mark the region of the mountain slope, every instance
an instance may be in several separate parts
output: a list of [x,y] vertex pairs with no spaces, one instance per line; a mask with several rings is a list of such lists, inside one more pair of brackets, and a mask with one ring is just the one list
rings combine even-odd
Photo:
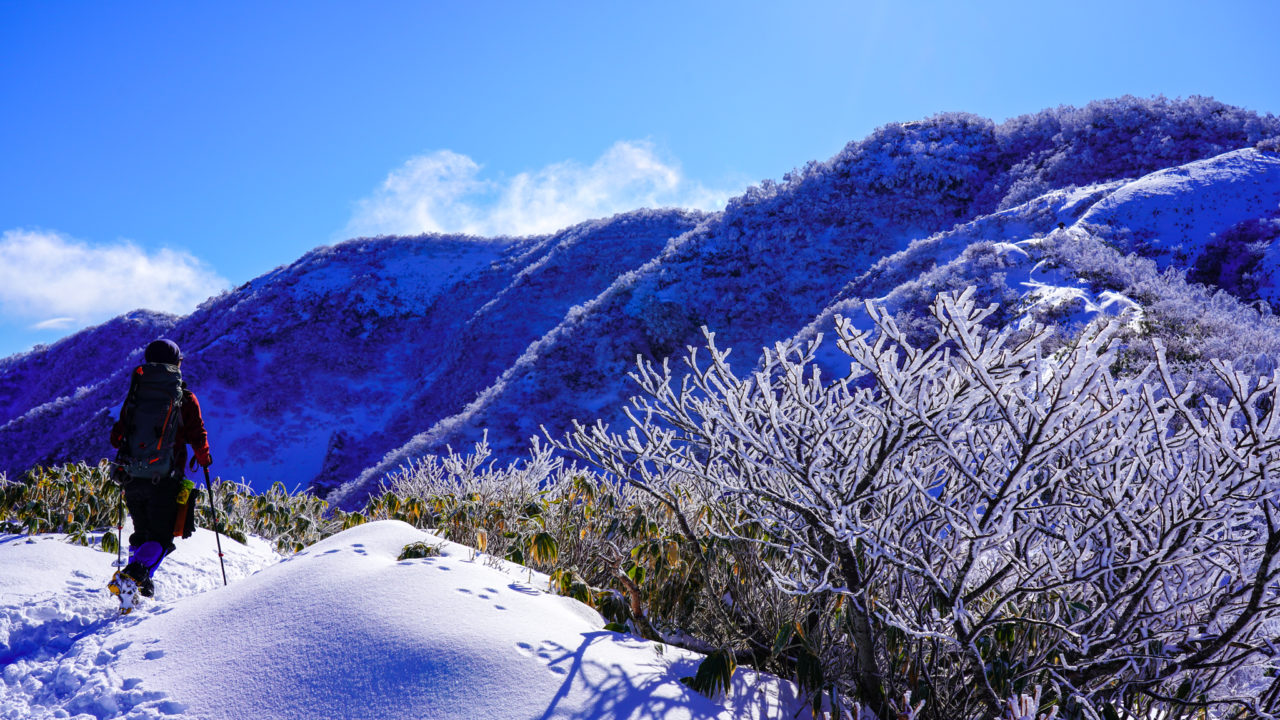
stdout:
[[[1240,257],[1250,243],[1262,237],[1270,251],[1258,253],[1249,269],[1254,273],[1252,293],[1235,293],[1240,302],[1277,301],[1273,280],[1280,277],[1280,269],[1272,242],[1280,233],[1280,154],[1244,149],[1138,178],[1049,193],[1025,204],[912,243],[907,249],[885,258],[841,290],[835,301],[796,337],[805,339],[832,327],[834,315],[861,316],[863,300],[876,299],[896,309],[921,308],[938,293],[974,285],[986,288],[986,295],[1013,310],[1036,302],[1034,295],[1047,283],[1069,283],[1090,297],[1136,283],[1135,275],[1154,280],[1166,269],[1191,269],[1192,279],[1231,290],[1241,284],[1222,272],[1208,278],[1195,269],[1210,267],[1223,252]],[[1258,226],[1256,231],[1246,237],[1239,229]],[[1216,303],[1229,305],[1233,300],[1223,296]],[[1256,316],[1256,323],[1267,325],[1265,316]],[[1010,243],[1020,244],[1020,251],[1007,248]],[[1081,256],[1087,251],[1107,258]]]
[[[718,214],[642,210],[537,238],[377,238],[324,248],[205,304],[190,316],[130,334],[105,325],[0,364],[0,469],[16,474],[35,462],[103,457],[105,431],[124,391],[123,374],[153,330],[171,335],[187,352],[185,371],[206,409],[218,472],[263,487],[274,481],[311,487],[350,508],[377,490],[385,474],[416,455],[468,448],[485,435],[501,460],[522,456],[531,435],[565,433],[573,419],[618,422],[636,357],[661,360],[699,343],[705,325],[745,370],[775,340],[829,331],[834,314],[856,314],[862,299],[885,298],[911,323],[924,298],[957,285],[976,284],[1013,319],[1025,313],[1069,326],[1119,293],[1143,308],[1152,331],[1180,337],[1198,314],[1217,323],[1187,344],[1239,333],[1265,349],[1271,322],[1245,305],[1273,298],[1280,226],[1274,149],[1280,121],[1201,98],[1182,100],[1120,98],[1077,108],[1057,108],[997,124],[969,114],[944,114],[918,122],[887,125],[833,157],[750,189]],[[1162,276],[1165,269],[1231,293],[1221,298]],[[122,349],[96,354],[95,343],[115,331]],[[42,370],[57,362],[57,379]]]
[[[875,174],[885,156],[897,158],[901,151],[879,136],[790,182],[790,190],[751,194],[669,246],[659,258],[624,278],[532,346],[511,369],[462,413],[442,421],[367,471],[333,498],[347,504],[373,490],[380,479],[413,456],[474,443],[485,429],[500,454],[515,455],[522,443],[545,428],[555,437],[569,429],[572,420],[622,422],[621,408],[632,389],[624,379],[638,355],[656,360],[701,343],[700,325],[716,332],[718,345],[736,349],[740,363],[752,363],[761,347],[783,338],[831,330],[835,312],[859,311],[861,300],[898,294],[895,307],[916,316],[938,291],[993,284],[985,296],[1013,311],[1033,300],[1036,285],[1030,274],[1039,258],[1023,252],[1014,257],[964,252],[996,242],[1016,243],[1042,237],[1061,226],[1090,227],[1100,241],[1116,245],[1122,235],[1130,240],[1122,250],[1172,256],[1189,265],[1197,264],[1218,235],[1256,219],[1274,216],[1280,205],[1280,158],[1254,149],[1236,151],[1130,180],[1103,179],[1083,188],[1070,186],[1003,210],[980,199],[1001,182],[999,172],[960,171],[999,156],[986,141],[989,128],[967,116],[943,116],[899,134],[899,128],[885,134],[912,148],[911,161],[893,163],[897,175],[889,181]],[[1064,270],[1048,280],[1076,283],[1081,276]],[[833,343],[823,354],[834,370],[841,364]],[[1255,262],[1260,277],[1275,268]]]
[[[491,240],[432,236],[359,240],[321,249],[202,305],[191,316],[120,333],[119,320],[81,332],[54,345],[7,361],[0,383],[15,398],[32,377],[54,381],[36,400],[53,395],[51,409],[14,411],[0,423],[0,469],[15,474],[36,463],[107,456],[106,433],[127,388],[126,374],[140,358],[143,344],[163,333],[184,348],[184,375],[202,402],[218,472],[247,478],[260,488],[276,481],[324,486],[327,478],[346,478],[439,417],[457,411],[575,304],[594,296],[617,275],[652,258],[668,240],[694,226],[703,215],[684,211],[645,212],[584,224],[547,237]],[[103,336],[110,336],[129,352],[97,354]],[[46,372],[56,362],[57,374]]]

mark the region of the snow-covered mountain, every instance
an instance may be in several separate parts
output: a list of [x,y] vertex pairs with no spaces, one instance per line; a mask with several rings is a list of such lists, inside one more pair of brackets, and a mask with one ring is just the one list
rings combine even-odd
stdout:
[[141,347],[161,334],[174,338],[184,350],[183,374],[201,401],[220,474],[246,478],[260,486],[283,480],[291,487],[326,478],[346,479],[420,431],[422,426],[463,406],[495,379],[528,344],[555,326],[570,308],[595,296],[619,274],[650,260],[670,237],[693,227],[703,216],[683,211],[639,212],[611,220],[587,223],[548,237],[495,240],[435,237],[359,240],[320,250],[208,302],[183,319],[137,313],[85,331],[53,345],[1,361],[0,467],[14,473],[32,464],[66,458],[100,458],[110,453],[104,435],[122,400],[129,370],[141,359]]
[[619,421],[636,355],[661,359],[700,343],[703,325],[747,365],[773,341],[827,332],[835,314],[857,317],[866,298],[888,302],[908,324],[937,292],[976,284],[983,298],[1001,303],[1003,321],[1031,314],[1068,325],[1098,311],[1133,310],[1135,332],[1165,336],[1189,367],[1208,357],[1243,357],[1263,366],[1280,354],[1280,326],[1261,303],[1276,301],[1280,244],[1280,121],[1199,98],[1178,101],[1125,98],[1057,109],[998,123],[953,113],[882,128],[833,157],[750,189],[717,214],[646,210],[584,224],[544,238],[437,237],[360,239],[322,249],[208,302],[184,319],[136,313],[0,363],[0,468],[16,473],[36,462],[104,457],[106,429],[125,389],[124,376],[147,340],[163,334],[178,340],[188,357],[183,369],[204,405],[219,473],[264,486],[275,480],[313,487],[347,506],[357,505],[393,469],[416,455],[468,448],[485,433],[499,458],[521,456],[531,435],[563,433],[573,419]]
[[[105,590],[115,556],[66,542],[62,536],[0,536],[0,687],[0,719],[15,720],[76,717],[145,719],[340,718],[584,718],[682,719],[808,717],[792,683],[745,669],[735,671],[729,693],[713,702],[680,682],[695,673],[702,655],[606,630],[598,613],[578,601],[546,592],[548,578],[391,520],[352,528],[284,560],[255,537],[247,547],[223,537],[229,584],[223,588],[213,533],[200,529],[167,560],[156,577],[157,595],[127,616],[118,616],[118,601]],[[402,548],[418,541],[439,549],[436,556],[399,561]]]

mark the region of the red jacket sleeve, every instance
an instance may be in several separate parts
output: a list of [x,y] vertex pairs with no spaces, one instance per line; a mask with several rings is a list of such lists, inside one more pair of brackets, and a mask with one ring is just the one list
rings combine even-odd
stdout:
[[210,452],[207,434],[204,424],[199,403],[195,395],[188,389],[182,406],[183,426],[183,439],[191,448],[196,458],[208,458]]

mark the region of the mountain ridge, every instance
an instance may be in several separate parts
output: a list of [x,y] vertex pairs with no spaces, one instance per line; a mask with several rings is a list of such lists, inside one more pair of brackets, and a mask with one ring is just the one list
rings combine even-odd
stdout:
[[[636,356],[660,360],[700,343],[703,325],[750,363],[763,346],[824,331],[836,313],[855,313],[862,300],[886,298],[910,318],[923,297],[962,282],[982,284],[987,299],[1008,304],[1007,321],[1027,312],[1069,324],[1119,282],[1108,271],[1149,287],[1170,267],[1235,294],[1218,300],[1168,283],[1159,291],[1177,296],[1134,299],[1145,307],[1217,307],[1223,318],[1255,301],[1271,301],[1280,212],[1275,171],[1280,162],[1264,141],[1280,136],[1280,121],[1201,98],[1180,100],[1123,98],[1028,115],[1000,123],[957,112],[881,128],[834,157],[748,189],[721,212],[637,211],[536,238],[380,238],[355,240],[318,250],[204,304],[188,317],[142,327],[172,334],[187,354],[186,370],[208,413],[217,467],[259,484],[306,485],[348,507],[376,491],[383,476],[416,455],[465,448],[485,435],[499,458],[518,458],[532,435],[563,433],[571,419],[618,421]],[[0,361],[0,468],[15,474],[34,462],[100,457],[118,391],[111,383],[144,344],[140,338],[131,353],[115,350],[99,356],[61,346]],[[1181,250],[1166,242],[1168,218],[1104,216],[1103,201],[1144,182],[1202,182],[1205,197],[1229,196],[1236,206],[1210,202],[1195,210]],[[66,357],[75,370],[20,402],[18,388],[54,357]],[[36,401],[63,403],[56,422],[24,420]],[[1255,313],[1253,332],[1264,346],[1275,332],[1265,313]],[[85,345],[111,323],[62,340]],[[1071,310],[1049,297],[1075,299]],[[1163,213],[1169,199],[1149,203]]]

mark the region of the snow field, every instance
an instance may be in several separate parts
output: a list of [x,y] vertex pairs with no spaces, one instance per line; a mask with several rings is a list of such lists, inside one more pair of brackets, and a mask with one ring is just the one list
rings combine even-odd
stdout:
[[[157,718],[522,718],[599,717],[654,718],[760,718],[794,714],[799,705],[790,684],[740,669],[728,700],[718,704],[688,689],[678,679],[695,674],[700,655],[602,630],[605,621],[584,604],[545,592],[546,576],[484,556],[398,522],[386,521],[355,527],[282,561],[258,541],[248,548],[223,538],[231,584],[223,589],[211,532],[201,531],[180,546],[157,574],[157,597],[128,616],[118,617],[115,600],[104,588],[115,557],[51,537],[1,537],[0,624],[5,642],[0,718],[152,719]],[[439,556],[398,562],[403,546],[420,541],[442,548]]]
[[[181,705],[161,693],[143,687],[143,678],[120,674],[112,664],[127,645],[115,639],[114,635],[187,596],[221,585],[215,537],[210,531],[198,530],[190,539],[181,542],[158,576],[157,595],[127,617],[118,616],[118,601],[104,588],[115,569],[116,556],[65,542],[61,536],[0,535],[0,662],[3,666],[0,688],[0,719],[13,720],[56,718],[161,718],[181,712]],[[254,538],[247,547],[223,537],[228,577],[232,582],[280,559],[263,541]]]

